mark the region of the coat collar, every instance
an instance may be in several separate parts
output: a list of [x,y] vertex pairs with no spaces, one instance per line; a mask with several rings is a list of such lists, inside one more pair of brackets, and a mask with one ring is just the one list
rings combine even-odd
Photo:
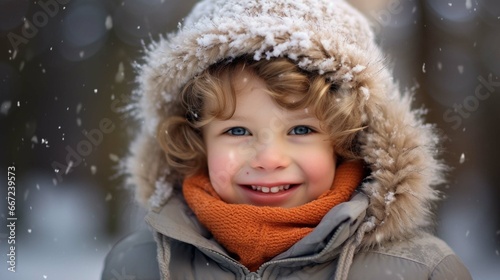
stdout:
[[[295,244],[291,248],[275,257],[270,263],[287,259],[302,258],[306,257],[312,260],[324,259],[325,258],[331,259],[338,255],[342,245],[356,230],[364,219],[368,205],[368,199],[363,193],[358,193],[349,201],[338,205],[328,212],[317,227],[308,235]],[[230,258],[227,252],[214,240],[209,232],[200,224],[179,193],[174,193],[163,207],[150,210],[146,218],[147,223],[155,230],[167,237],[173,239],[204,249],[218,253]]]

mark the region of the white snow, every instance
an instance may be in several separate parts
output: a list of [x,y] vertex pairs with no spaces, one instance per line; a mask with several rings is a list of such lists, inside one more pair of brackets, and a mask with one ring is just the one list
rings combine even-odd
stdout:
[[364,87],[360,87],[360,89],[362,93],[365,98],[365,100],[368,100],[370,97],[370,92],[368,88]]
[[109,156],[110,160],[115,161],[113,162],[117,162],[119,161],[119,157],[115,154],[110,153]]
[[355,66],[352,70],[354,73],[358,73],[364,70],[365,68],[366,70],[366,66],[360,65],[359,64]]
[[105,22],[105,26],[107,30],[108,30],[112,29],[113,25],[113,23],[111,15],[108,15],[106,18]]
[[466,0],[466,1],[465,5],[467,9],[471,9],[472,7],[472,1],[470,0]]
[[115,82],[117,83],[122,83],[125,77],[124,71],[124,67],[123,62],[120,62],[118,66],[118,68],[117,72],[115,76]]
[[11,101],[7,100],[7,101],[2,102],[0,110],[0,113],[4,115],[7,115],[9,110],[10,110],[12,104]]
[[95,165],[91,165],[90,170],[92,175],[95,175],[97,170],[97,167]]
[[73,165],[73,161],[69,161],[68,165],[65,171],[65,174],[68,174],[71,169]]
[[465,157],[464,153],[462,153],[459,160],[459,163],[462,164],[465,162]]
[[353,78],[354,77],[352,73],[347,73],[343,75],[342,78],[343,80],[347,82],[347,81],[351,81]]
[[153,195],[149,198],[149,204],[153,207],[157,207],[161,205],[168,197],[170,197],[172,190],[172,188],[169,183],[162,180],[157,180],[155,186],[155,191]]
[[395,201],[394,192],[389,192],[385,195],[384,200],[386,204],[390,204]]

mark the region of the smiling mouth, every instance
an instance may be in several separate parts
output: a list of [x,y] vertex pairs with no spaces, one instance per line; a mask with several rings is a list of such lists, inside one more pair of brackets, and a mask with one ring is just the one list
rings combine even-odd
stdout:
[[277,193],[289,190],[289,189],[294,187],[298,185],[295,184],[289,184],[285,185],[282,185],[270,187],[265,186],[253,185],[248,186],[248,188],[252,189],[254,191],[264,193]]

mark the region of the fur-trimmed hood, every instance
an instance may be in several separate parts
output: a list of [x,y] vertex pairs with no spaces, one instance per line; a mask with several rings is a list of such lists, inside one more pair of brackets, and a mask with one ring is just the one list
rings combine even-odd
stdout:
[[319,72],[338,86],[341,94],[360,95],[358,107],[362,114],[365,128],[358,137],[360,150],[364,160],[371,171],[370,177],[360,188],[370,199],[366,217],[367,223],[371,223],[370,231],[365,234],[361,246],[372,246],[391,239],[401,239],[431,224],[429,205],[437,199],[436,185],[442,183],[444,167],[436,158],[438,140],[432,126],[424,123],[422,117],[424,110],[411,110],[411,93],[401,93],[384,62],[383,56],[374,40],[374,35],[366,19],[342,0],[207,0],[198,3],[176,32],[172,33],[152,44],[146,50],[145,63],[138,66],[137,88],[135,95],[137,99],[135,115],[142,129],[130,147],[130,154],[126,163],[129,184],[135,187],[137,200],[146,207],[158,207],[171,196],[173,185],[165,179],[169,173],[160,147],[156,139],[157,125],[166,115],[168,104],[187,81],[211,65],[224,59],[250,54],[257,60],[278,57],[287,57],[295,61],[302,69]]

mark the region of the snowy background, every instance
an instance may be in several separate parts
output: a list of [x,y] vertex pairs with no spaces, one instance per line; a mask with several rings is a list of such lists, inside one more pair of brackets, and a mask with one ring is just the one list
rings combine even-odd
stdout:
[[[90,280],[99,278],[105,256],[116,241],[130,233],[144,227],[142,220],[144,213],[138,208],[122,185],[122,179],[117,172],[118,159],[126,152],[126,143],[135,129],[123,114],[130,92],[134,85],[132,65],[141,55],[141,41],[149,42],[160,34],[174,29],[196,1],[150,0],[0,0],[0,196],[7,196],[7,166],[16,166],[16,273],[8,272],[7,256],[8,250],[7,199],[0,199],[0,279],[59,279]],[[447,242],[465,262],[476,279],[500,279],[500,171],[500,78],[500,2],[493,0],[422,1],[410,0],[351,0],[371,20],[402,87],[417,89],[416,105],[429,107],[428,121],[435,123],[446,137],[442,152],[452,168],[449,185],[441,187],[447,198],[439,206],[437,234]],[[121,277],[118,271],[116,280],[133,278]]]

